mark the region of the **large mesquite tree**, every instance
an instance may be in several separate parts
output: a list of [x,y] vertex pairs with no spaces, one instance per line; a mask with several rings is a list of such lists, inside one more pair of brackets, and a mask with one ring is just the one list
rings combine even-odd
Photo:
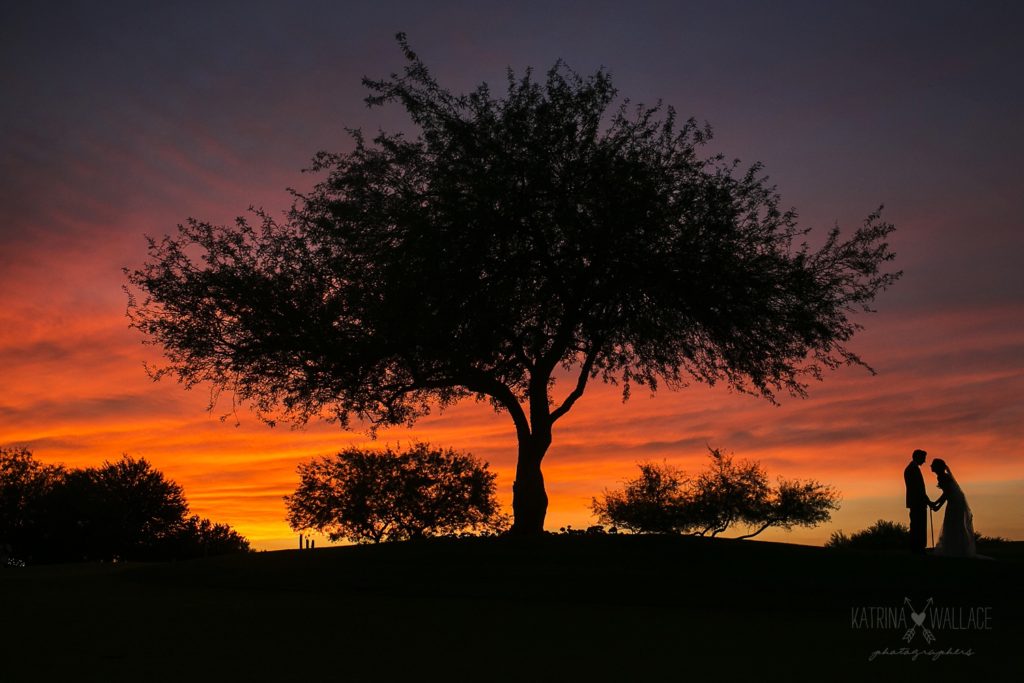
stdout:
[[[352,152],[316,155],[312,170],[323,178],[308,194],[295,193],[294,206],[282,221],[262,212],[227,227],[191,220],[174,235],[150,243],[149,262],[128,274],[130,323],[163,347],[169,362],[155,376],[170,373],[189,386],[204,382],[251,403],[264,418],[304,421],[314,417],[375,425],[411,423],[428,411],[470,397],[486,400],[511,417],[519,441],[513,503],[515,532],[542,531],[547,505],[541,466],[556,424],[582,396],[589,380],[615,381],[623,387],[680,388],[692,380],[720,383],[774,400],[778,392],[803,395],[808,378],[845,363],[864,364],[845,346],[858,327],[850,315],[867,307],[898,275],[881,270],[891,256],[886,240],[893,227],[874,214],[846,240],[833,230],[815,251],[802,242],[805,233],[756,165],[746,170],[703,152],[711,131],[692,120],[680,122],[671,108],[615,105],[617,95],[607,71],[583,78],[558,62],[541,80],[509,73],[506,93],[497,95],[485,84],[461,96],[444,89],[399,35],[407,62],[404,72],[383,80],[364,79],[370,105],[398,104],[407,111],[418,135],[381,133],[371,140],[354,130]],[[553,377],[561,369],[570,379],[559,395]]]

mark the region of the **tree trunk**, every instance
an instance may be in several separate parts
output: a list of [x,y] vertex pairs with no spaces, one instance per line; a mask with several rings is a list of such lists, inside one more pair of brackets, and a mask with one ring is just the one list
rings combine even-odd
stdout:
[[532,435],[524,440],[520,439],[515,481],[513,485],[513,502],[514,522],[510,533],[517,535],[538,535],[543,533],[548,500],[541,470],[541,462],[551,440],[550,436]]

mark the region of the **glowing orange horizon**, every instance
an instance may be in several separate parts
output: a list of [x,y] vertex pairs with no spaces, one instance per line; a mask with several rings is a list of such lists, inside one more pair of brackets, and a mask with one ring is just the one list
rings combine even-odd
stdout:
[[[547,527],[588,526],[590,498],[634,475],[638,460],[666,460],[691,470],[703,466],[707,444],[762,462],[771,476],[814,478],[838,487],[845,500],[831,525],[761,537],[819,544],[834,530],[853,531],[881,518],[905,521],[901,471],[915,447],[947,460],[969,496],[979,532],[1024,539],[1024,281],[1021,276],[1019,91],[1017,26],[968,7],[927,17],[911,6],[882,23],[859,7],[812,16],[801,6],[722,12],[669,2],[630,13],[626,28],[621,11],[556,3],[513,11],[405,12],[418,27],[414,43],[443,86],[463,90],[486,80],[500,88],[507,66],[544,68],[560,57],[584,75],[607,63],[623,96],[650,103],[658,99],[717,127],[707,153],[761,161],[806,226],[851,228],[883,201],[902,280],[882,297],[851,345],[879,374],[844,368],[811,385],[809,400],[781,397],[783,406],[702,386],[620,402],[616,389],[595,384],[557,427],[544,469],[551,503]],[[27,445],[43,460],[82,467],[128,454],[146,458],[184,487],[194,511],[235,527],[261,548],[294,546],[281,497],[295,485],[298,462],[351,444],[376,445],[364,434],[317,422],[300,431],[267,428],[244,409],[224,423],[205,411],[208,395],[147,379],[141,362],[160,357],[126,326],[122,269],[145,259],[144,233],[160,238],[189,216],[225,225],[252,203],[275,213],[289,205],[288,185],[301,190],[317,178],[298,174],[317,150],[344,151],[353,143],[342,127],[414,133],[400,107],[365,108],[360,77],[378,78],[404,65],[392,41],[396,7],[364,2],[324,10],[309,24],[286,6],[216,16],[176,10],[157,22],[145,5],[53,10],[21,2],[5,16],[5,106],[0,134],[0,197],[5,208],[0,237],[0,445]],[[516,451],[510,418],[468,401],[406,429],[382,431],[380,443],[422,439],[472,452],[492,463],[505,505],[509,502]],[[862,58],[865,34],[880,48]],[[935,41],[955,28],[957,41]]]
[[[618,388],[592,382],[582,400],[555,427],[555,441],[543,465],[550,499],[547,528],[594,524],[589,508],[591,498],[635,475],[637,461],[666,460],[692,471],[704,466],[708,444],[763,463],[770,476],[813,478],[837,486],[845,502],[832,523],[812,530],[764,533],[766,539],[821,543],[836,529],[851,531],[881,518],[903,520],[901,469],[913,449],[920,446],[949,461],[973,503],[979,531],[1022,538],[1019,494],[1024,491],[1024,464],[1018,454],[1022,427],[1015,418],[1024,372],[1002,361],[1024,346],[1024,334],[1005,324],[1015,311],[997,309],[910,317],[881,314],[867,320],[869,326],[855,346],[880,372],[876,377],[859,368],[844,368],[811,385],[809,400],[783,397],[779,408],[757,398],[699,385],[650,397],[640,390],[624,404]],[[260,548],[292,547],[294,536],[285,523],[282,497],[296,485],[295,467],[300,461],[354,444],[370,447],[419,439],[468,451],[484,458],[499,475],[500,499],[508,507],[515,462],[515,436],[509,416],[471,401],[423,418],[413,429],[395,428],[382,431],[375,443],[365,433],[341,431],[336,425],[314,422],[301,429],[267,427],[243,408],[223,422],[216,417],[231,405],[207,413],[208,395],[200,390],[185,392],[173,380],[153,384],[143,371],[142,360],[159,361],[158,349],[143,347],[113,302],[83,316],[67,310],[59,325],[25,317],[17,305],[7,308],[0,334],[0,361],[5,369],[6,398],[0,405],[0,445],[27,445],[42,461],[88,466],[126,453],[147,459],[184,487],[194,512],[232,525]],[[934,342],[926,346],[899,343],[924,327],[933,331]],[[972,362],[946,368],[943,360],[966,349]]]

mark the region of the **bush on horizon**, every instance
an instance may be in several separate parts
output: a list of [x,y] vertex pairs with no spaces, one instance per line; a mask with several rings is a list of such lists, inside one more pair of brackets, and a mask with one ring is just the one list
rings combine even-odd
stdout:
[[825,548],[879,549],[904,550],[910,547],[910,534],[909,527],[901,523],[880,519],[866,529],[855,532],[849,537],[840,530],[832,533],[829,539],[825,544]]
[[[882,550],[904,550],[910,547],[910,534],[908,525],[887,520],[880,519],[866,529],[856,532],[848,536],[841,530],[832,533],[829,539],[825,544],[825,548],[842,548]],[[989,537],[977,532],[975,536],[977,545],[990,547],[1008,544],[1015,541],[999,536]]]

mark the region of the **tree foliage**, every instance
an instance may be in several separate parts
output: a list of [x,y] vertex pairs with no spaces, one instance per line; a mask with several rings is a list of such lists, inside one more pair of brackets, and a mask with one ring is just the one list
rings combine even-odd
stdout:
[[[370,425],[411,423],[427,412],[470,396],[490,402],[513,419],[520,446],[513,500],[517,531],[540,532],[547,504],[541,467],[556,422],[572,408],[592,379],[619,383],[626,398],[633,386],[681,388],[692,381],[719,383],[775,401],[780,392],[804,396],[808,380],[844,363],[864,364],[846,345],[860,326],[853,317],[899,276],[882,268],[892,257],[886,240],[894,227],[874,213],[845,240],[836,228],[813,250],[794,211],[786,209],[758,163],[746,168],[705,151],[712,130],[693,119],[682,121],[671,107],[633,105],[619,98],[608,71],[582,77],[558,61],[542,78],[510,71],[503,96],[484,83],[466,95],[443,88],[400,34],[407,65],[403,73],[379,80],[365,79],[369,105],[399,104],[410,116],[416,135],[382,132],[370,139],[353,129],[350,152],[317,154],[312,169],[322,178],[309,193],[299,194],[283,221],[263,212],[225,227],[191,219],[174,235],[150,241],[148,262],[128,274],[130,323],[163,349],[168,362],[154,376],[174,375],[189,388],[203,382],[253,404],[265,420],[327,418],[348,426],[352,418]],[[553,385],[558,369],[570,376],[566,387]]]
[[63,480],[65,473],[63,468],[45,464],[34,458],[29,450],[22,448],[0,448],[0,545],[9,546],[14,550],[27,547],[42,532],[43,526],[42,512],[56,485]]
[[9,545],[14,556],[36,562],[99,560],[147,560],[180,558],[248,550],[248,542],[229,527],[188,514],[188,507],[182,488],[145,460],[126,457],[94,467],[69,469],[41,463],[27,449],[0,449],[0,545]]
[[350,448],[333,456],[316,458],[299,466],[300,483],[293,495],[285,496],[289,523],[294,530],[314,529],[327,534],[333,541],[345,538],[354,542],[379,542],[383,540],[403,540],[471,531],[497,531],[506,523],[495,497],[495,474],[488,471],[488,466],[471,455],[418,443],[403,451],[391,450],[374,451]]
[[776,527],[789,531],[795,526],[812,527],[831,521],[831,512],[839,508],[839,494],[835,489],[812,480],[779,480],[775,489],[768,495],[768,504],[764,509],[759,520],[761,524],[750,536],[756,535],[768,527]]
[[750,538],[773,526],[787,530],[797,526],[812,527],[829,520],[833,510],[838,509],[838,493],[830,487],[812,480],[779,480],[776,486],[771,486],[763,469],[758,462],[739,461],[717,449],[710,449],[710,464],[694,478],[689,478],[682,470],[667,464],[644,463],[639,465],[640,473],[636,479],[627,481],[621,490],[606,491],[600,499],[594,498],[591,507],[601,522],[641,533],[687,533],[716,536],[734,526],[746,526],[749,531],[737,538]]
[[682,515],[688,527],[701,535],[716,536],[735,524],[750,525],[759,525],[766,515],[772,493],[766,474],[759,463],[743,460],[737,462],[732,455],[724,454],[718,449],[709,449],[710,465],[698,475],[692,487],[682,499]]
[[164,541],[160,550],[163,556],[173,558],[186,558],[211,556],[247,552],[251,549],[248,540],[228,525],[194,515],[190,515],[177,522],[173,531]]
[[622,489],[614,491],[606,491],[601,500],[593,499],[592,508],[602,522],[635,532],[662,533],[678,532],[688,527],[682,516],[682,502],[688,481],[685,472],[668,464],[639,463],[640,474],[637,478],[627,481]]
[[63,524],[74,527],[77,531],[75,541],[84,556],[94,559],[141,559],[153,555],[158,547],[168,541],[186,515],[188,508],[182,487],[168,479],[145,460],[124,456],[115,462],[104,462],[101,466],[70,470],[57,493]]

